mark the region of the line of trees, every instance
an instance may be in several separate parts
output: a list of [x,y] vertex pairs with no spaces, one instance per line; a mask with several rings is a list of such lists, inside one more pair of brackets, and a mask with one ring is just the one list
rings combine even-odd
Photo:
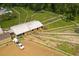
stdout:
[[62,14],[62,15],[66,16],[66,21],[71,21],[72,20],[73,21],[75,17],[79,15],[79,4],[74,4],[60,3],[56,4],[58,3],[24,3],[26,4],[19,3],[21,4],[17,3],[11,4],[13,3],[9,4],[7,3],[5,4],[0,4],[0,7],[5,7],[9,8],[17,6],[28,8],[29,8],[36,12],[38,11],[45,10],[53,12],[58,14]]

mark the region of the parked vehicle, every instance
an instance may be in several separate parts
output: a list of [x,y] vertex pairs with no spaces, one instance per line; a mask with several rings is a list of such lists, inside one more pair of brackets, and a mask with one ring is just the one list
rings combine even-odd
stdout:
[[17,44],[17,45],[20,49],[24,49],[24,45],[23,47],[22,43],[20,43],[18,39],[17,38],[17,37],[13,39],[13,42]]
[[13,39],[14,44],[15,43],[19,42],[19,40],[17,38],[17,37]]
[[24,45],[23,47],[22,43],[19,43],[17,44],[20,49],[24,49]]

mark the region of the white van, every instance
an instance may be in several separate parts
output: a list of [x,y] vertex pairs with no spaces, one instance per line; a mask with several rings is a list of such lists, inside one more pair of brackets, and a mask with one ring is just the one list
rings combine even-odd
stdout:
[[13,39],[13,42],[17,44],[17,45],[20,49],[24,49],[24,45],[23,47],[22,43],[20,43],[18,39],[17,38],[17,37]]
[[23,47],[22,43],[19,43],[18,45],[20,49],[24,49],[24,45]]
[[20,41],[16,38],[13,38],[13,42],[17,43],[18,42]]

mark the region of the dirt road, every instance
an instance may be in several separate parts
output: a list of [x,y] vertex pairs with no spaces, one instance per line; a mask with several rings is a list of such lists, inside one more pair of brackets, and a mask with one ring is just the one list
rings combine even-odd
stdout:
[[25,41],[24,39],[23,46],[24,44],[25,48],[24,50],[21,50],[17,47],[16,46],[14,43],[10,43],[8,46],[2,47],[0,49],[0,55],[3,56],[47,56],[56,55],[54,56],[59,55],[64,55],[64,54],[55,50],[52,50],[40,44],[32,42],[33,41],[28,40],[28,39],[27,37]]

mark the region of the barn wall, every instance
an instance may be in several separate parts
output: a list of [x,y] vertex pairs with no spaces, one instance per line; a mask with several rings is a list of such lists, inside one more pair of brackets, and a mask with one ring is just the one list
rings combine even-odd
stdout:
[[11,38],[9,36],[8,38],[4,38],[6,39],[0,41],[0,46],[2,46],[2,45],[7,43],[7,42],[11,41]]

